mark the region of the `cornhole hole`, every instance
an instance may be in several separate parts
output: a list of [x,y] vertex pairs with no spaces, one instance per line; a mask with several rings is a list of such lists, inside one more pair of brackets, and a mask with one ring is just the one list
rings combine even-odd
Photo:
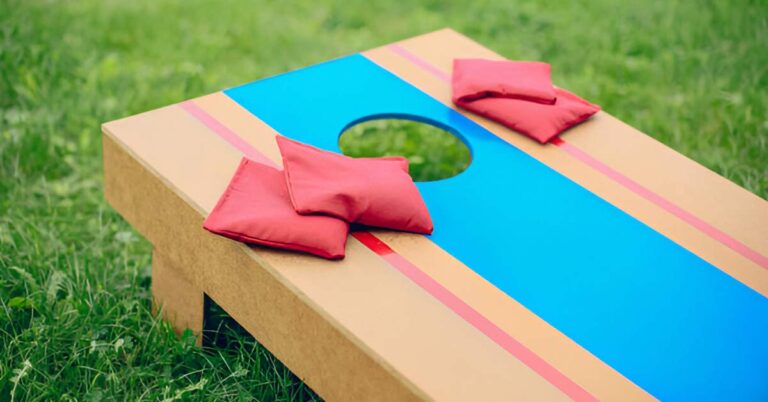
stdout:
[[[154,245],[153,292],[164,314],[180,329],[202,330],[204,294],[214,300],[321,396],[329,400],[578,400],[767,400],[768,390],[768,203],[602,111],[545,147],[485,119],[455,109],[450,102],[450,66],[454,57],[496,58],[500,56],[452,30],[442,30],[104,124],[105,195],[112,205]],[[433,217],[435,232],[429,236],[383,231],[352,232],[344,261],[330,261],[298,253],[251,247],[209,233],[201,228],[243,155],[262,163],[281,165],[275,138],[278,134],[338,153],[339,134],[361,121],[391,117],[411,119],[442,127],[459,137],[472,150],[472,164],[456,177],[417,184]]]

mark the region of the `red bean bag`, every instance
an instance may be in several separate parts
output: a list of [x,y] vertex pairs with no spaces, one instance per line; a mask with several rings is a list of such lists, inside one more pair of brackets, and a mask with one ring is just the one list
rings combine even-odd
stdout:
[[460,107],[478,114],[500,123],[507,127],[524,134],[543,144],[548,142],[569,128],[583,122],[600,110],[600,106],[592,104],[565,90],[556,87],[557,99],[554,105],[550,105],[514,99],[500,98],[485,98],[469,102],[460,101],[455,103]]
[[349,224],[343,220],[329,216],[319,215],[299,215],[291,204],[283,172],[268,166],[243,158],[228,186],[215,207],[204,222],[203,227],[209,231],[241,242],[283,249],[301,251],[330,259],[339,259],[344,257]]
[[551,81],[550,65],[542,62],[503,61],[478,59],[455,59],[453,63],[453,71],[452,82],[454,102],[461,101],[466,102],[489,97],[518,99],[548,104],[553,104],[556,99],[556,93]]
[[328,214],[348,221],[371,226],[427,234],[432,233],[433,225],[430,216],[418,190],[408,172],[408,160],[401,157],[377,158],[353,158],[312,147],[277,135],[278,146],[282,155],[285,175],[292,204],[299,214]]
[[454,103],[460,107],[500,123],[541,143],[547,143],[567,129],[584,121],[600,110],[599,106],[590,103],[567,91],[553,86],[550,77],[550,67],[547,63],[531,62],[497,61],[473,59],[455,59],[452,82]]

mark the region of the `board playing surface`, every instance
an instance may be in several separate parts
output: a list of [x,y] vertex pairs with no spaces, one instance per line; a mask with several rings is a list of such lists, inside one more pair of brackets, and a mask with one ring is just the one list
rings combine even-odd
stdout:
[[[256,248],[238,248],[270,276],[278,279],[363,352],[417,397],[456,400],[490,399],[575,400],[765,400],[768,396],[768,208],[768,203],[603,112],[563,135],[562,140],[544,147],[489,121],[456,110],[450,102],[450,62],[457,57],[500,57],[451,30],[443,30],[106,124],[105,137],[203,218],[211,210],[242,155],[267,164],[281,164],[273,136],[282,135],[339,153],[338,138],[347,127],[369,119],[393,117],[414,119],[442,127],[460,137],[472,151],[472,162],[464,172],[446,180],[417,183],[435,222],[435,234],[426,236],[381,231],[353,233],[345,261],[330,262],[311,257]],[[302,356],[321,359],[334,351],[292,350],[290,339],[264,329],[257,337],[322,395],[341,396],[332,384],[334,375],[317,373],[314,365],[301,363]],[[245,315],[249,289],[214,288],[221,275],[240,276],[244,285],[252,272],[193,272],[198,284],[228,311]],[[177,229],[137,224],[156,246]],[[121,180],[125,170],[106,169],[107,183]],[[184,255],[183,242],[165,244],[169,254]],[[225,244],[191,224],[201,241]],[[114,183],[114,193],[131,191]],[[118,210],[131,206],[113,201]],[[258,309],[270,309],[261,300]]]

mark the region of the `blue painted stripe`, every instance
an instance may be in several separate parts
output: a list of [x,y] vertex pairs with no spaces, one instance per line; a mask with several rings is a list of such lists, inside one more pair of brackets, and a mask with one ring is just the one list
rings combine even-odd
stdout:
[[473,162],[461,175],[445,180],[418,184],[436,224],[432,240],[506,293],[660,400],[768,400],[768,299],[759,294],[632,217],[360,55],[354,55],[224,91],[228,96],[285,136],[339,153],[338,136],[351,123],[374,116],[401,116],[432,122],[458,134],[472,150]]

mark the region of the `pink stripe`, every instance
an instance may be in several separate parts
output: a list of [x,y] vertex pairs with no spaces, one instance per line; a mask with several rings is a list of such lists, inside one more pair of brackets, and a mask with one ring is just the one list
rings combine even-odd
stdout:
[[450,81],[450,76],[434,66],[397,44],[392,44],[387,46],[388,49],[396,53],[414,63],[441,79],[445,81]]
[[[418,268],[396,252],[370,232],[354,232],[353,236],[414,282],[500,346],[557,388],[576,401],[597,401],[597,399],[529,349],[517,341]],[[226,142],[242,152],[252,160],[274,166],[272,161],[191,101],[185,101],[179,105],[191,115],[205,125]]]
[[236,134],[198,106],[191,100],[187,100],[179,104],[179,106],[219,136],[223,140],[242,152],[246,156],[253,161],[275,167],[277,166],[274,162],[269,159]]
[[417,267],[401,255],[397,253],[379,239],[369,232],[352,232],[353,236],[369,248],[381,256],[395,268],[470,324],[483,333],[509,353],[575,401],[597,401],[597,398],[592,395],[543,359],[497,326]]
[[572,156],[607,176],[628,189],[653,203],[699,230],[703,233],[720,242],[750,260],[763,267],[768,269],[768,259],[754,250],[673,203],[596,159],[577,147],[558,138],[551,142],[565,151]]
[[[607,176],[616,182],[648,200],[699,230],[706,235],[720,242],[726,246],[762,267],[768,269],[768,258],[746,245],[704,221],[656,193],[627,177],[591,156],[584,151],[558,137],[551,142],[568,153],[568,154]],[[399,45],[394,44],[387,46],[390,50],[407,59],[431,73],[441,80],[450,81],[450,77],[442,71]]]

